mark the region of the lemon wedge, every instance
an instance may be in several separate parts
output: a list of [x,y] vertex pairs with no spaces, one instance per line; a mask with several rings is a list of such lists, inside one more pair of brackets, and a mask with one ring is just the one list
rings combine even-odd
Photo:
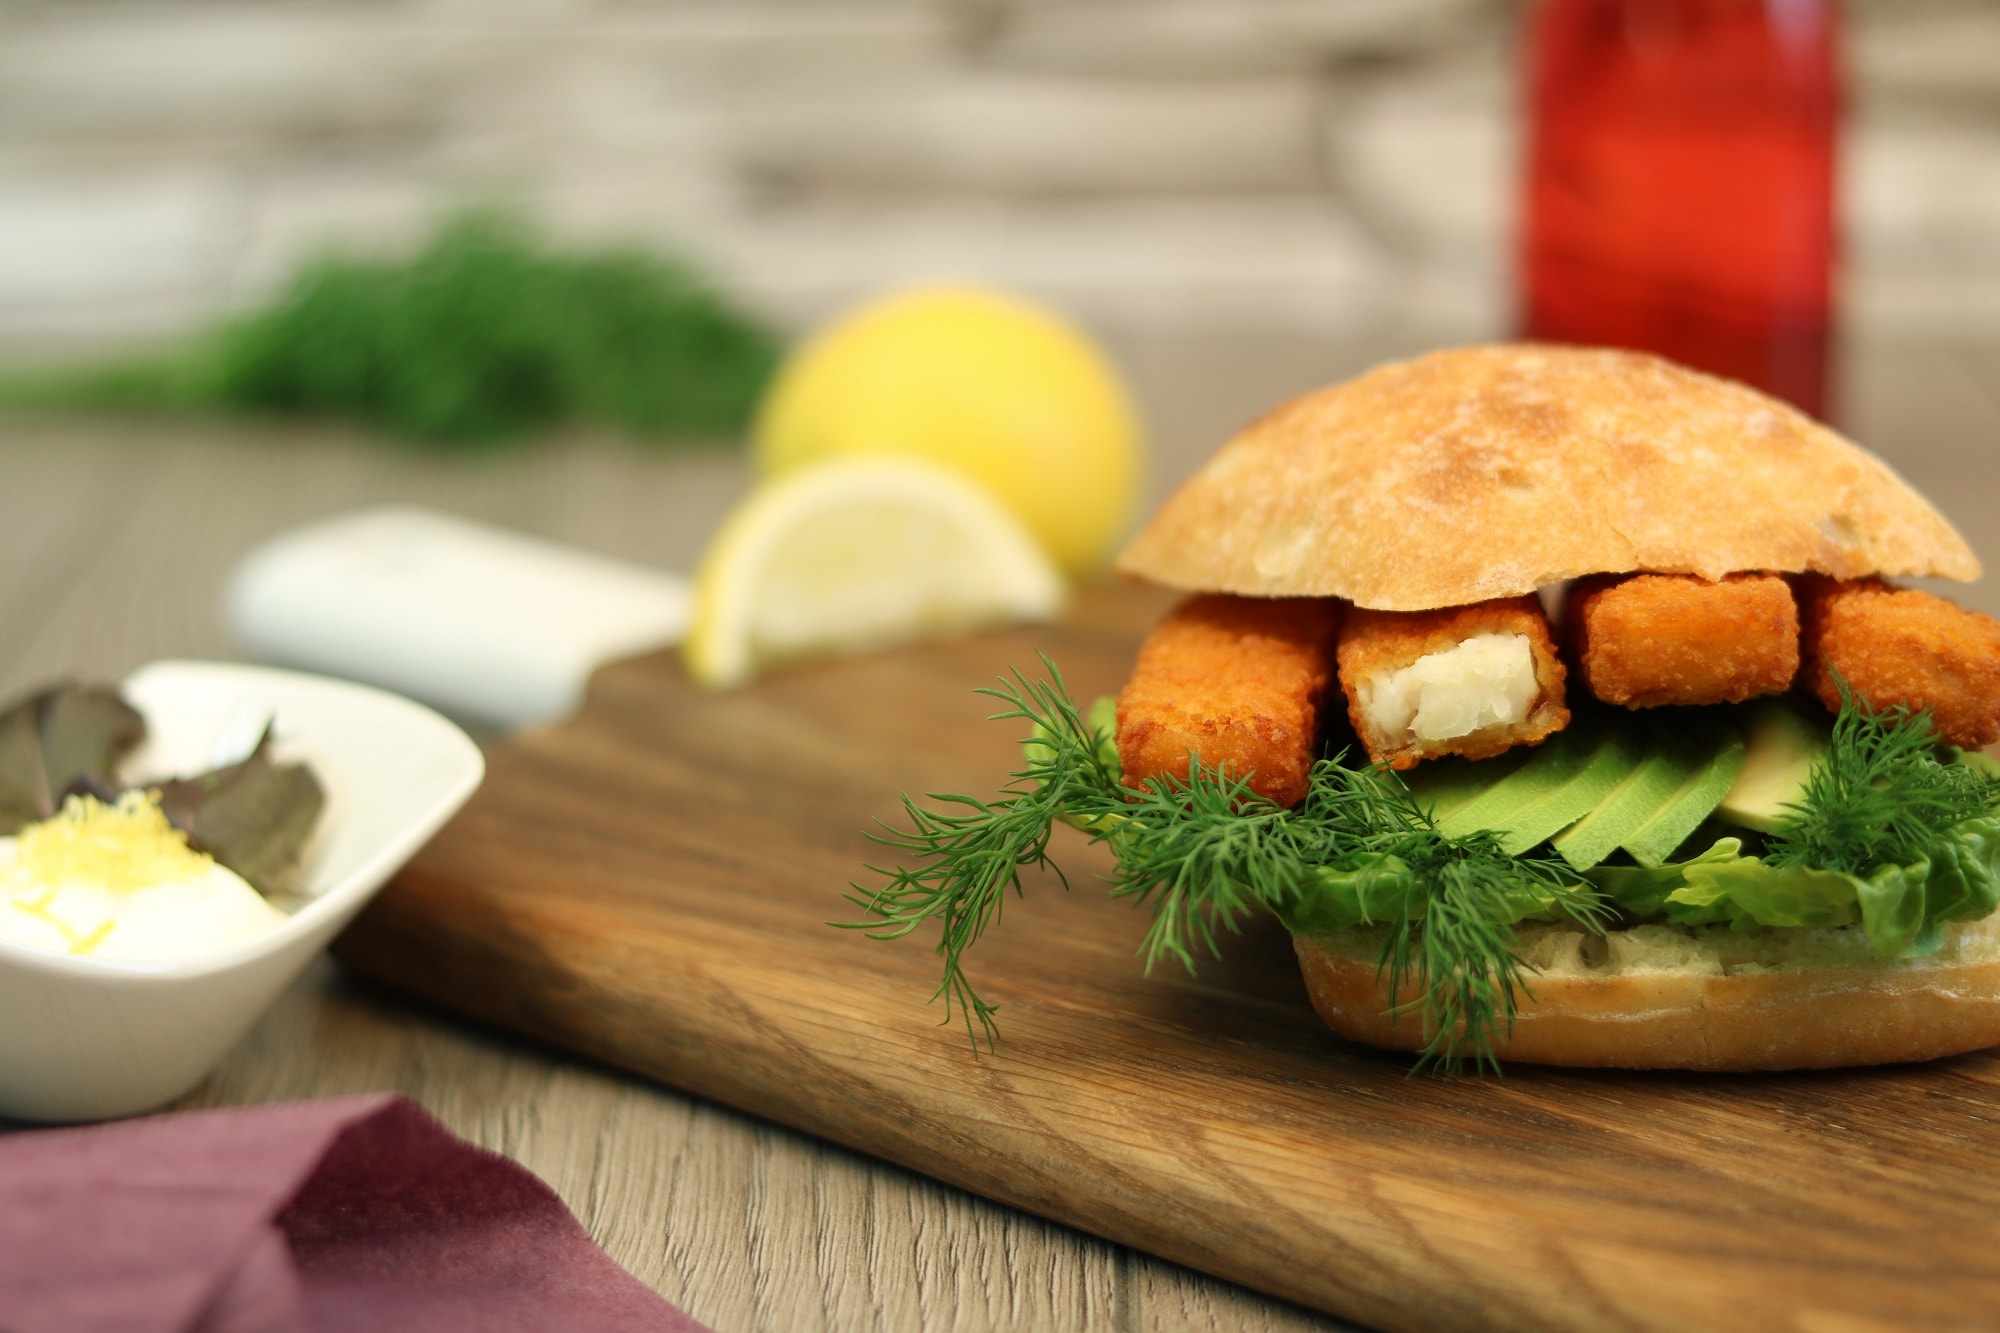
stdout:
[[683,650],[690,675],[715,689],[740,684],[769,667],[803,659],[848,655],[998,624],[1046,618],[1060,609],[1066,592],[1062,578],[1030,533],[1001,503],[971,481],[934,465],[899,459],[855,459],[807,467],[756,490],[725,520],[696,574],[694,620]]

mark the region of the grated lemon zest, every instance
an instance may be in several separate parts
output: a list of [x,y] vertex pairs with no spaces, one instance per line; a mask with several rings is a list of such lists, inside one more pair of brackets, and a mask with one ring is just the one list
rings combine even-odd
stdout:
[[213,858],[190,848],[183,833],[170,824],[161,809],[158,791],[130,790],[109,805],[89,795],[68,797],[58,815],[19,831],[16,863],[30,879],[45,884],[93,883],[111,891],[130,891],[192,878],[208,872]]

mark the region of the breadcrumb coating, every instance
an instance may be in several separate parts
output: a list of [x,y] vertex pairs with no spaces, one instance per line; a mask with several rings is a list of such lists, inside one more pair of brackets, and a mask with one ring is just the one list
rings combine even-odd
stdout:
[[1163,775],[1187,778],[1190,752],[1198,755],[1205,769],[1226,768],[1232,776],[1248,777],[1253,790],[1288,808],[1303,799],[1320,732],[1320,705],[1332,678],[1334,637],[1341,605],[1333,599],[1273,599],[1207,594],[1186,599],[1157,626],[1141,648],[1133,674],[1118,699],[1117,747],[1128,785]]
[[[1371,760],[1401,770],[1428,758],[1456,754],[1475,759],[1497,755],[1518,744],[1539,742],[1568,724],[1569,713],[1564,703],[1565,668],[1558,655],[1543,608],[1534,594],[1418,613],[1351,610],[1341,627],[1337,652],[1339,678],[1346,695],[1349,717]],[[1432,656],[1450,653],[1484,635],[1524,640],[1531,679],[1518,715],[1486,723],[1463,734],[1425,739],[1410,726],[1388,735],[1376,724],[1378,691],[1395,688],[1398,675]],[[1511,705],[1490,711],[1513,712]]]
[[1768,574],[1735,574],[1715,583],[1692,575],[1642,574],[1587,581],[1572,589],[1565,614],[1576,666],[1596,699],[1632,708],[1733,703],[1789,689],[1799,666],[1799,617],[1791,589],[1783,578]]
[[1926,592],[1894,588],[1876,578],[1844,582],[1808,578],[1798,589],[1804,624],[1802,643],[1804,681],[1830,710],[1841,703],[1833,678],[1836,671],[1856,696],[1878,711],[1897,706],[1930,712],[1939,739],[1953,745],[1977,749],[2000,741],[2000,623]]

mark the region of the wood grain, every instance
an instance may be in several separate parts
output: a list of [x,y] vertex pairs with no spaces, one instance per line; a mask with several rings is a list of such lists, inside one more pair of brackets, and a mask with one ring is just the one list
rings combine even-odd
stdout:
[[1046,646],[1082,696],[1114,688],[1158,596],[1105,590],[1064,625],[797,673],[724,697],[690,689],[670,658],[644,658],[604,670],[579,717],[494,750],[488,786],[346,936],[337,954],[355,970],[440,1004],[674,1084],[1043,1215],[1326,1311],[1384,1327],[1856,1327],[1921,1319],[1979,1321],[2000,1306],[2000,1187],[1986,1163],[2000,1146],[2000,1056],[1810,1076],[1705,1078],[1514,1070],[1502,1081],[1409,1078],[1404,1062],[1343,1045],[1313,1018],[1281,930],[1253,928],[1201,976],[1142,975],[1133,954],[1144,920],[1090,888],[1102,859],[1077,836],[1058,845],[1076,889],[1037,877],[975,957],[976,981],[1001,1004],[1002,1048],[980,1060],[923,1005],[936,962],[918,941],[882,944],[824,926],[868,851],[860,832],[905,789],[991,791],[1011,762],[1012,736],[968,690]]

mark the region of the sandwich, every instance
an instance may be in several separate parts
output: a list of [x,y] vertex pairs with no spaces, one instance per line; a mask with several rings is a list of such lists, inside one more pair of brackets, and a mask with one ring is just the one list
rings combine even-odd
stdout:
[[909,861],[851,895],[874,934],[896,937],[938,920],[946,1009],[992,1040],[994,1015],[969,984],[961,959],[1026,865],[1048,865],[1053,825],[1072,823],[1116,853],[1112,892],[1151,905],[1144,956],[1191,965],[1247,912],[1271,912],[1290,930],[1313,1007],[1342,1036],[1454,1068],[1466,1062],[1731,1070],[1822,1067],[1936,1058],[2000,1043],[2000,766],[1982,752],[2000,739],[2000,623],[1893,579],[1975,579],[1979,562],[1953,527],[1882,462],[1832,431],[1757,391],[1639,353],[1503,344],[1450,350],[1392,364],[1289,403],[1232,439],[1168,501],[1116,561],[1120,573],[1186,594],[1143,643],[1124,690],[1087,708],[1071,700],[1056,664],[1000,682],[1001,718],[1029,723],[1023,766],[996,800],[904,805],[911,826],[879,838]]

